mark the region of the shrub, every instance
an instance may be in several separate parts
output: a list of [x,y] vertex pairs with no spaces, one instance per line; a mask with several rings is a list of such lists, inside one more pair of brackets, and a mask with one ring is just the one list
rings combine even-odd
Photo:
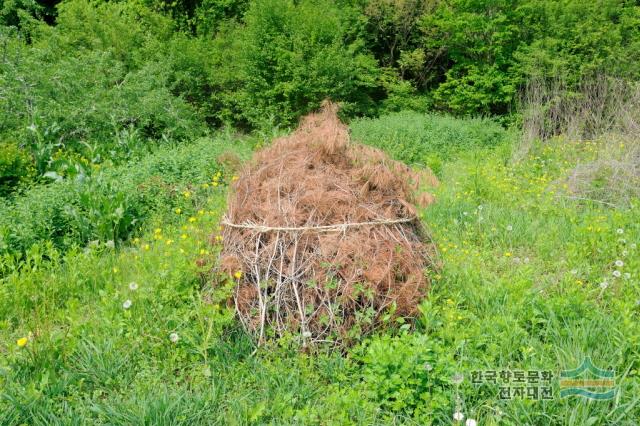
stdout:
[[262,0],[251,4],[244,18],[244,26],[235,28],[231,33],[220,33],[228,43],[219,42],[221,58],[219,64],[224,70],[215,70],[214,80],[222,93],[215,93],[214,102],[221,103],[221,111],[238,111],[236,119],[258,127],[275,123],[291,124],[299,117],[318,107],[323,99],[328,98],[345,103],[344,111],[353,113],[367,111],[372,107],[371,94],[376,85],[377,68],[374,59],[367,54],[361,42],[349,39],[350,14],[332,2]]
[[425,334],[403,334],[399,336],[382,335],[371,339],[358,351],[354,351],[355,359],[361,363],[361,372],[363,392],[367,399],[374,401],[387,412],[400,413],[415,418],[432,419],[435,413],[448,409],[450,405],[449,390],[451,377],[456,373],[453,355],[441,342]]
[[[33,24],[30,45],[14,33],[0,34],[0,41],[5,49],[0,64],[0,134],[9,135],[20,141],[32,152],[39,175],[56,170],[51,168],[52,160],[79,155],[97,164],[111,159],[119,163],[129,158],[132,150],[147,151],[151,145],[160,141],[192,139],[205,131],[199,112],[188,101],[203,102],[192,94],[193,88],[202,92],[189,63],[176,67],[185,54],[175,60],[166,59],[172,51],[185,50],[197,64],[200,59],[184,48],[185,43],[169,42],[170,26],[166,19],[140,6],[117,3],[92,3],[82,0],[75,0],[62,4],[57,27]],[[123,132],[136,137],[135,146],[120,143]]]

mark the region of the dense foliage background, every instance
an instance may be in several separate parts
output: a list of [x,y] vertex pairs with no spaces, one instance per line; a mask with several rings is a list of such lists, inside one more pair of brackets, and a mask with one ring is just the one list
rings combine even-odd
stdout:
[[7,194],[29,181],[47,181],[47,173],[61,176],[82,173],[92,166],[111,161],[117,163],[152,149],[154,145],[190,139],[225,125],[243,129],[261,129],[290,124],[328,97],[342,102],[345,118],[408,109],[420,111],[435,110],[461,115],[502,116],[505,123],[517,119],[514,108],[522,90],[532,79],[562,81],[562,96],[574,97],[581,82],[602,74],[636,81],[640,76],[640,7],[631,1],[601,0],[597,2],[541,0],[390,0],[292,1],[276,0],[104,1],[72,0],[65,1],[3,0],[0,9],[0,145],[0,193]]

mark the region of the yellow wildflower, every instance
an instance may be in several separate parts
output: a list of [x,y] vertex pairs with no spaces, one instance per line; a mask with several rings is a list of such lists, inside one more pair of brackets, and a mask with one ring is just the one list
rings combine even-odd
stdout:
[[242,271],[237,271],[234,273],[234,277],[237,279],[241,279],[242,277]]
[[16,341],[18,347],[22,347],[26,346],[28,342],[28,338],[26,337],[22,337]]

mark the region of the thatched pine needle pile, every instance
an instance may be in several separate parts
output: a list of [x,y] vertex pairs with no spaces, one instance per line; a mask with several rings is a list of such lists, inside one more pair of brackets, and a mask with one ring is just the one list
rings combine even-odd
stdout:
[[[254,160],[234,184],[223,226],[224,247],[221,256],[220,267],[239,281],[234,293],[235,308],[244,326],[262,342],[265,338],[290,334],[301,337],[304,345],[321,341],[344,342],[380,324],[383,313],[390,312],[398,317],[415,314],[418,303],[427,293],[429,284],[424,272],[430,266],[433,249],[418,219],[413,204],[419,177],[406,166],[390,159],[377,149],[350,143],[347,127],[338,120],[336,105],[327,103],[320,112],[305,117],[296,131],[256,153]],[[423,204],[433,201],[429,195],[421,194]]]

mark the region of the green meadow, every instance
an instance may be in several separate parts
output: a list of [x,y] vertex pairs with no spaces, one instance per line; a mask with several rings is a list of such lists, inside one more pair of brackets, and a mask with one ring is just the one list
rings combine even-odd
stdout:
[[[189,0],[0,0],[0,425],[635,425],[640,423],[640,57],[640,7],[637,2],[557,0]],[[440,185],[421,188],[437,200],[417,213],[436,249],[434,268],[425,271],[431,287],[412,317],[389,316],[373,332],[354,336],[348,346],[301,348],[296,334],[259,345],[242,326],[230,300],[243,275],[221,273],[218,260],[225,243],[220,225],[231,188],[256,151],[294,130],[301,117],[317,109],[326,98],[338,103],[353,142],[373,146],[418,171],[432,171]]]

